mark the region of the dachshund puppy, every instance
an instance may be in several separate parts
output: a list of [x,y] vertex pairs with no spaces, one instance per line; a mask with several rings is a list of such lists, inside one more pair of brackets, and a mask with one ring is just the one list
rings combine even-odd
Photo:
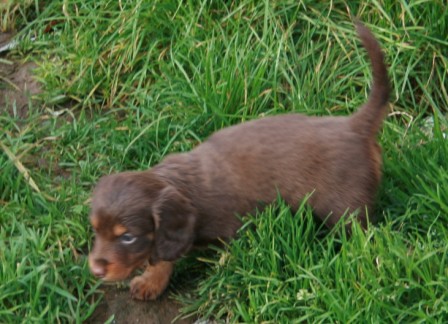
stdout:
[[315,215],[331,227],[347,212],[358,212],[357,218],[363,226],[367,226],[367,210],[371,208],[381,176],[381,150],[375,139],[386,113],[389,93],[387,70],[379,44],[369,30],[362,23],[357,23],[357,32],[370,58],[373,72],[373,86],[367,102],[354,115],[347,117],[311,117],[295,114],[267,117],[221,130],[190,152],[171,155],[150,170],[141,172],[125,172],[103,177],[94,189],[90,219],[96,234],[94,246],[89,256],[90,269],[94,275],[105,280],[123,280],[135,269],[147,263],[145,272],[131,281],[131,294],[135,299],[150,300],[157,298],[168,285],[174,261],[195,247],[233,237],[241,225],[236,215],[243,215],[275,200],[279,193],[294,210],[307,193],[314,192],[309,201]]

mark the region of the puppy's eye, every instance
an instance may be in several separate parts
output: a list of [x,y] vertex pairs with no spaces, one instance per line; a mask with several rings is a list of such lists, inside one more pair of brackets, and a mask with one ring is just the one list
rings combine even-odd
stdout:
[[122,243],[128,245],[133,244],[137,239],[137,237],[129,233],[126,233],[122,235],[121,234],[120,238],[119,238]]

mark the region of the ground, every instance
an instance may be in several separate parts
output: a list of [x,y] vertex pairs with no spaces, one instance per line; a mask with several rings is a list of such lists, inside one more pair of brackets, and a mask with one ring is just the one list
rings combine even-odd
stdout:
[[[113,323],[127,323],[158,324],[171,323],[179,314],[178,310],[181,305],[169,297],[169,293],[165,293],[159,300],[149,302],[135,301],[130,298],[128,289],[120,289],[113,286],[103,286],[104,296],[103,300],[98,307],[88,323],[103,323],[114,314],[114,319]],[[192,320],[178,320],[174,323],[192,323]]]
[[[23,64],[7,60],[10,64],[0,61],[0,78],[3,85],[0,85],[0,107],[7,107],[10,113],[14,113],[14,109],[20,117],[25,117],[27,113],[28,101],[30,97],[40,92],[40,87],[38,82],[32,78],[32,69],[36,67],[36,64],[32,62],[28,62]],[[0,47],[8,43],[12,35],[8,33],[0,33]],[[15,102],[15,108],[13,104],[11,104]]]

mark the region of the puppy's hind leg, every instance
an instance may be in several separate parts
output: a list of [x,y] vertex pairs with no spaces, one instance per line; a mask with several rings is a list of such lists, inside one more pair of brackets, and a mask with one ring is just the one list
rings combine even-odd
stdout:
[[174,264],[173,262],[161,261],[154,265],[148,265],[143,274],[134,278],[131,282],[130,287],[131,294],[132,298],[140,300],[154,300],[160,296],[164,291],[168,285],[173,270]]

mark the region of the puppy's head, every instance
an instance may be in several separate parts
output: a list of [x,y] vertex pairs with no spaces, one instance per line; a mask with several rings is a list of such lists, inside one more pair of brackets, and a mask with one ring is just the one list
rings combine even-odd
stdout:
[[178,258],[192,247],[193,240],[194,226],[196,215],[188,199],[179,193],[173,186],[166,183],[150,172],[126,172],[104,177],[100,180],[93,192],[92,205],[90,220],[95,232],[95,240],[93,248],[89,256],[89,266],[94,275],[108,281],[125,279],[133,270],[142,265],[147,261],[154,264],[161,260],[172,261]]

